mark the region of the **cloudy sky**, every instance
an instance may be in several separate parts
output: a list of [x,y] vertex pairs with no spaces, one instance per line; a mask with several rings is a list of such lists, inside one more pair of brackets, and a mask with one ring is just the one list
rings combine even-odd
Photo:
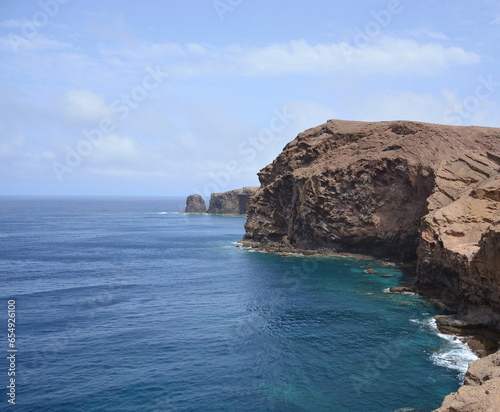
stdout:
[[333,118],[367,121],[402,119],[446,124],[500,126],[500,3],[492,0],[400,0],[335,1],[331,0],[151,0],[140,2],[105,0],[1,0],[0,13],[0,195],[185,195],[196,192],[203,194],[258,184],[256,173],[273,160],[297,133]]

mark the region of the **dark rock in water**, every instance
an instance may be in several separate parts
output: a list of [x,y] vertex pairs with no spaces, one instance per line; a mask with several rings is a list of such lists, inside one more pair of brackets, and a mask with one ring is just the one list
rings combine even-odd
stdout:
[[415,288],[411,286],[401,286],[397,287],[390,287],[389,289],[389,293],[398,294],[410,294],[414,295],[415,293]]
[[207,212],[205,200],[203,199],[201,195],[197,194],[193,194],[193,195],[188,196],[186,203],[186,208],[185,212],[188,213],[205,213]]
[[254,195],[258,188],[259,187],[245,187],[243,188],[221,193],[213,193],[211,196],[209,206],[208,213],[212,214],[233,215],[245,215],[247,212],[247,203],[249,198]]

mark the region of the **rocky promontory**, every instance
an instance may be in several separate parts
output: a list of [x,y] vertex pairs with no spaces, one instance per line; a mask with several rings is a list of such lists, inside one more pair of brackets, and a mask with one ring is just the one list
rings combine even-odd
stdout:
[[254,195],[258,188],[259,187],[246,187],[221,193],[215,193],[211,194],[208,213],[212,214],[235,215],[245,215],[247,212],[247,204],[250,197]]
[[500,329],[500,133],[497,128],[448,126],[406,121],[396,121],[372,123],[331,120],[325,124],[299,134],[272,163],[259,172],[261,187],[249,201],[245,240],[247,245],[269,250],[320,250],[366,254],[408,262],[417,261],[417,291],[444,301],[477,325]]
[[185,213],[206,213],[207,210],[205,201],[201,195],[197,194],[189,195],[186,201],[186,206]]

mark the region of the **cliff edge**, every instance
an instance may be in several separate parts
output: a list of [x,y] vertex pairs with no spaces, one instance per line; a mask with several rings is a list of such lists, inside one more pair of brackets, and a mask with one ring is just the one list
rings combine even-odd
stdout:
[[457,309],[474,324],[500,329],[500,206],[500,128],[450,126],[404,121],[379,122],[375,123],[331,120],[325,124],[299,134],[272,163],[259,172],[261,187],[249,201],[245,238],[247,244],[270,250],[309,249],[323,251],[360,253],[406,261],[417,261],[417,288],[425,294],[439,298]]
[[245,215],[247,212],[247,205],[249,198],[255,194],[258,188],[259,187],[245,187],[243,188],[221,193],[215,193],[211,194],[209,205],[208,213],[213,214],[226,214]]

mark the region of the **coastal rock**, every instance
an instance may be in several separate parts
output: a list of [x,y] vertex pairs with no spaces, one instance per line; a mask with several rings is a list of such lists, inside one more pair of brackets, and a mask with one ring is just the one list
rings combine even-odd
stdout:
[[450,126],[401,121],[371,123],[330,120],[325,124],[299,134],[272,163],[259,172],[261,187],[249,202],[245,241],[268,250],[330,250],[336,252],[358,253],[407,261],[417,260],[417,291],[425,296],[442,301],[448,307],[458,309],[461,318],[469,323],[500,329],[500,155],[500,128]]
[[[249,203],[245,240],[268,245],[277,244],[300,249],[318,249],[325,248],[339,252],[362,253],[408,261],[416,259],[420,238],[422,217],[429,213],[428,198],[435,193],[432,207],[437,208],[447,203],[435,191],[437,171],[443,161],[464,153],[470,153],[483,159],[478,153],[500,152],[500,129],[448,126],[399,121],[371,123],[330,120],[326,124],[306,131],[290,142],[272,164],[259,172],[261,187]],[[488,164],[496,163],[488,158]]]
[[221,193],[213,193],[211,196],[209,206],[208,213],[213,214],[228,214],[243,215],[247,213],[247,203],[249,198],[254,195],[258,188],[259,187],[245,187],[243,188]]
[[500,410],[500,351],[494,354],[471,363],[465,376],[464,385],[455,393],[450,394],[445,398],[441,407],[433,412],[496,412]]
[[437,297],[448,305],[459,309],[458,319],[470,325],[488,327],[500,330],[500,183],[499,164],[491,161],[484,155],[477,155],[458,156],[453,162],[449,162],[446,166],[458,161],[463,164],[453,175],[455,186],[450,190],[451,175],[446,181],[447,186],[444,190],[438,177],[435,192],[430,199],[430,205],[436,204],[435,199],[444,192],[448,197],[448,201],[440,200],[440,207],[432,210],[423,219],[421,242],[418,250],[417,287],[427,295]]
[[[268,251],[321,250],[363,254],[406,261],[417,261],[417,281],[413,290],[459,312],[450,326],[486,327],[500,331],[500,128],[450,126],[401,121],[371,123],[330,120],[325,124],[299,134],[270,165],[259,172],[261,187],[249,201],[245,243]],[[461,412],[500,411],[500,384],[498,355],[480,364],[471,364],[464,388],[446,398],[439,412]]]
[[194,194],[189,196],[188,197],[186,201],[186,206],[185,213],[206,213],[207,210],[205,201],[200,194]]

